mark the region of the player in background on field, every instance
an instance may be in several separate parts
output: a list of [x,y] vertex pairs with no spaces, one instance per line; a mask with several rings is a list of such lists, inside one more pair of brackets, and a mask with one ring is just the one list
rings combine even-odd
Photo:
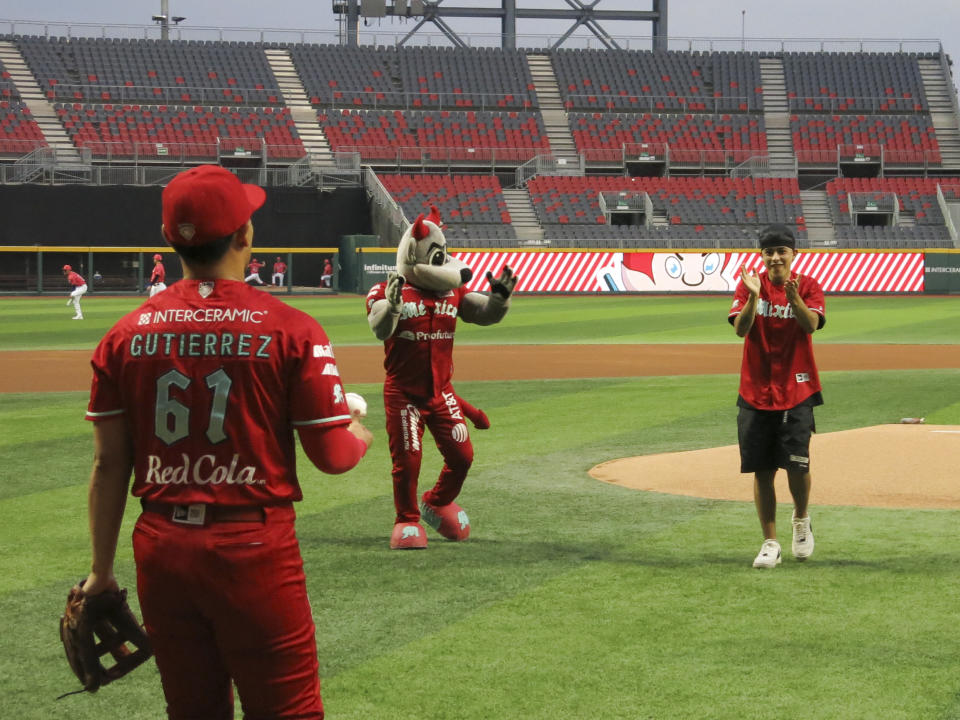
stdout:
[[75,314],[72,320],[82,320],[83,316],[80,303],[81,296],[87,292],[88,287],[84,278],[74,271],[70,265],[64,265],[62,269],[63,274],[66,278],[68,283],[73,287],[69,298],[66,303],[68,307],[72,304],[75,309]]
[[324,259],[321,277],[321,287],[325,287],[330,288],[332,285],[332,281],[333,267],[330,258],[324,258]]
[[165,268],[163,264],[163,259],[161,254],[158,253],[153,256],[154,265],[150,279],[150,284],[149,297],[151,297],[167,288],[165,281]]
[[181,258],[184,278],[121,319],[102,339],[92,358],[93,380],[87,418],[94,422],[94,461],[88,494],[93,566],[82,588],[90,596],[116,586],[114,559],[129,484],[142,509],[133,532],[138,596],[146,630],[153,647],[170,718],[233,718],[234,683],[246,718],[323,718],[314,624],[295,527],[294,503],[303,498],[296,470],[294,429],[309,460],[324,473],[342,473],[356,466],[373,440],[370,432],[350,413],[329,338],[316,320],[243,282],[254,234],[251,216],[266,199],[262,188],[246,185],[222,167],[208,165],[185,170],[162,191],[162,233]]
[[264,283],[260,277],[259,272],[265,265],[265,263],[258,261],[255,257],[248,263],[247,268],[248,274],[245,278],[245,282],[255,282],[259,285],[263,285]]
[[273,265],[273,272],[271,282],[271,284],[282,287],[284,283],[284,277],[286,272],[287,266],[279,255]]
[[765,540],[752,566],[771,569],[781,562],[781,551],[776,532],[776,498],[774,478],[779,467],[786,468],[790,492],[794,500],[792,553],[797,560],[806,560],[813,552],[814,542],[808,509],[811,480],[809,468],[809,440],[815,429],[813,407],[823,404],[821,387],[813,353],[812,333],[825,325],[824,293],[815,278],[790,271],[797,254],[795,238],[790,228],[775,224],[764,228],[759,235],[759,246],[765,272],[758,274],[743,267],[728,319],[739,337],[745,338],[738,399],[738,437],[741,459],[741,473],[753,472],[755,505]]

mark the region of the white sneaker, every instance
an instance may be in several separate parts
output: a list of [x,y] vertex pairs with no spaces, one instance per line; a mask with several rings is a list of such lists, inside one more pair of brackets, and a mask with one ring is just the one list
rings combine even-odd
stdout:
[[814,549],[814,540],[809,513],[806,518],[796,519],[795,511],[792,520],[793,531],[792,548],[792,552],[795,558],[799,561],[804,561],[811,555]]
[[753,568],[774,568],[781,563],[781,546],[776,540],[768,539],[764,542],[758,554],[753,563]]
[[76,315],[71,319],[76,320],[82,320],[84,316],[80,315]]

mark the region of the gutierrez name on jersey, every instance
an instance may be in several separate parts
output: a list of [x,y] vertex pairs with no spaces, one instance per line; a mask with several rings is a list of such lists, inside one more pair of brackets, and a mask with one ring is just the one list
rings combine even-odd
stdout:
[[273,340],[272,335],[255,335],[247,333],[217,332],[208,333],[136,333],[130,338],[129,351],[131,357],[202,357],[206,356],[271,358],[270,347]]

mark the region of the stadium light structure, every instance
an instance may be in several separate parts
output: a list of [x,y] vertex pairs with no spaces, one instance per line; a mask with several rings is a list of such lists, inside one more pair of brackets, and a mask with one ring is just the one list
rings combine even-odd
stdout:
[[184,16],[170,16],[169,11],[169,0],[161,0],[161,9],[160,14],[152,15],[152,19],[155,23],[159,23],[161,27],[161,40],[169,40],[169,26],[171,22],[177,25],[188,18]]
[[346,16],[344,44],[358,45],[359,19],[370,17],[399,17],[417,19],[416,26],[400,40],[399,45],[403,45],[427,23],[432,23],[457,47],[469,46],[446,22],[445,18],[455,17],[497,19],[501,20],[501,46],[507,49],[516,49],[516,19],[552,20],[571,20],[573,24],[552,47],[560,47],[579,27],[587,27],[607,49],[618,49],[619,45],[600,23],[606,21],[642,21],[652,23],[653,48],[667,49],[668,28],[667,21],[669,0],[650,0],[651,10],[597,10],[601,0],[564,0],[565,7],[549,8],[517,8],[517,0],[488,0],[492,3],[498,2],[500,7],[455,7],[443,5],[444,0],[332,0],[333,13]]

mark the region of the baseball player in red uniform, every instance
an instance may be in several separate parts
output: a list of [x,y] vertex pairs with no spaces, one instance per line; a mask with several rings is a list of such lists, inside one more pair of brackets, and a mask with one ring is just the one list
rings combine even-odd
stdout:
[[163,264],[163,259],[161,254],[158,253],[153,256],[154,265],[150,279],[150,287],[149,296],[151,297],[167,288],[165,281],[165,268]]
[[265,263],[259,261],[254,257],[247,266],[248,275],[245,278],[245,282],[255,282],[260,285],[264,284],[259,275],[260,269],[264,267]]
[[[488,273],[491,293],[470,292],[464,286],[472,276],[472,271],[462,263],[449,257],[436,208],[428,219],[421,216],[407,229],[398,249],[397,273],[389,273],[387,281],[376,284],[368,293],[366,303],[369,324],[378,339],[384,341],[386,378],[384,385],[384,400],[392,468],[396,515],[390,545],[394,549],[426,548],[427,538],[420,518],[449,540],[466,540],[471,530],[467,514],[456,502],[473,460],[473,448],[464,418],[471,418],[477,427],[490,426],[482,412],[471,407],[467,410],[456,395],[452,385],[452,355],[457,319],[486,326],[498,322],[505,316],[517,278],[506,265],[498,279]],[[417,489],[422,457],[423,428],[428,427],[445,462],[434,487],[424,492],[418,507]]]
[[68,282],[73,288],[67,301],[67,306],[74,305],[75,311],[74,320],[82,320],[83,316],[80,303],[81,296],[87,292],[88,287],[84,278],[74,271],[70,265],[64,265],[62,271]]
[[283,286],[285,273],[286,273],[287,266],[279,255],[273,265],[273,271],[271,283],[278,286]]
[[253,238],[252,214],[264,203],[264,192],[217,166],[200,166],[178,174],[163,191],[163,234],[181,257],[185,278],[120,320],[103,338],[92,359],[94,375],[87,416],[94,424],[95,457],[88,498],[94,561],[82,589],[91,596],[115,584],[113,563],[131,471],[134,494],[143,506],[133,534],[139,601],[160,672],[169,718],[233,718],[233,683],[247,718],[323,718],[315,632],[295,528],[293,504],[303,498],[296,474],[294,428],[310,461],[325,473],[343,473],[356,465],[372,442],[372,434],[350,415],[331,344],[318,322],[267,294],[254,291],[243,280]]
[[784,225],[770,225],[760,232],[759,243],[765,272],[758,275],[743,268],[728,319],[739,337],[745,337],[738,401],[738,435],[741,458],[741,472],[753,472],[755,503],[764,537],[762,547],[753,564],[757,568],[772,568],[781,562],[781,550],[776,533],[776,500],[774,478],[778,468],[785,468],[794,504],[792,553],[797,560],[806,560],[813,553],[814,541],[808,510],[811,477],[809,469],[809,441],[815,426],[813,408],[823,403],[819,378],[813,354],[812,333],[825,325],[824,294],[818,282],[812,277],[791,272],[791,265],[797,254],[794,234]]

